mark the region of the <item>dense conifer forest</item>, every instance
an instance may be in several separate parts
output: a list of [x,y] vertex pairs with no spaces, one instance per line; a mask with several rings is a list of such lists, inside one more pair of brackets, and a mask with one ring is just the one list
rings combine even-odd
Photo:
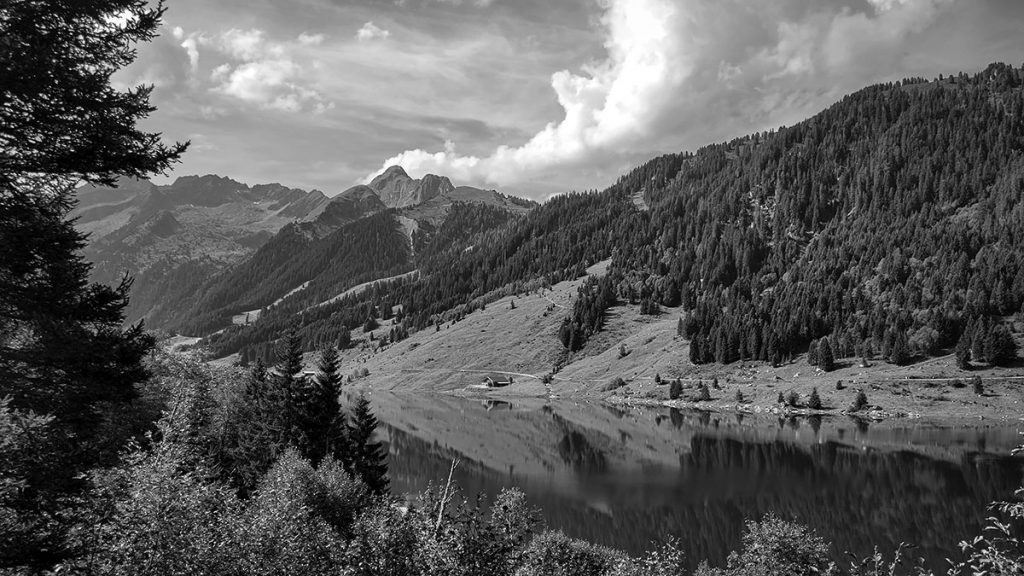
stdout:
[[[753,359],[776,362],[805,351],[813,340],[825,339],[834,358],[878,355],[897,365],[950,350],[964,337],[965,358],[997,364],[1010,358],[1005,339],[985,345],[989,332],[1001,332],[1000,318],[1020,311],[1024,298],[1024,270],[1021,266],[1024,182],[1024,93],[1021,69],[995,63],[982,72],[927,81],[916,79],[866,88],[800,124],[685,153],[663,156],[640,166],[603,192],[559,196],[524,216],[503,222],[500,215],[459,214],[428,243],[420,239],[416,280],[392,283],[333,308],[297,318],[312,343],[342,324],[352,327],[383,301],[400,305],[412,330],[470,311],[494,296],[518,290],[531,281],[552,282],[579,276],[588,265],[612,257],[608,279],[582,296],[560,332],[562,345],[575,351],[601,326],[604,309],[618,302],[641,303],[647,312],[680,306],[681,333],[691,340],[690,358],[695,364]],[[288,321],[276,315],[273,330],[242,329],[211,342],[214,355],[229,354],[279,333]],[[629,199],[640,193],[651,209],[640,212]]]

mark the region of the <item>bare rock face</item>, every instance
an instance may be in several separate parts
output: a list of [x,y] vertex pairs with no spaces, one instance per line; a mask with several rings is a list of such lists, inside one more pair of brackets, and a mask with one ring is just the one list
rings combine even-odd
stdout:
[[370,182],[369,187],[375,190],[385,205],[391,208],[401,208],[420,204],[438,196],[446,194],[456,189],[448,178],[429,174],[418,180],[413,179],[399,166],[391,166]]

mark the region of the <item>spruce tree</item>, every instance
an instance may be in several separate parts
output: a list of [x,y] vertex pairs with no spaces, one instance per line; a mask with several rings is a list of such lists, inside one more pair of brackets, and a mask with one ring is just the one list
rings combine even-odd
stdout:
[[364,394],[360,394],[352,411],[351,423],[349,429],[349,437],[353,472],[376,494],[386,494],[389,488],[387,454],[382,444],[373,439],[378,422],[370,408],[370,403]]
[[819,355],[818,350],[819,344],[818,340],[812,340],[808,347],[808,364],[815,366],[819,365]]
[[829,372],[835,369],[835,359],[833,350],[829,338],[823,338],[819,341],[817,354],[818,358],[818,365],[824,372]]
[[671,382],[669,389],[669,398],[674,400],[679,398],[682,391],[682,387],[681,383],[679,379],[676,379]]
[[347,467],[351,466],[349,450],[346,418],[340,407],[339,400],[343,378],[339,371],[339,363],[336,350],[331,346],[321,352],[317,377],[308,383],[311,389],[304,411],[303,427],[305,436],[309,441],[308,452],[304,454],[315,466],[328,454]]
[[1017,345],[1009,331],[1004,326],[1000,325],[990,329],[985,338],[984,348],[987,359],[991,364],[999,366],[1004,366],[1013,362],[1017,357]]
[[900,330],[893,330],[891,345],[889,352],[889,359],[892,364],[900,366],[907,364],[910,360],[909,347],[907,337],[904,331]]
[[816,387],[814,387],[810,396],[807,403],[807,407],[811,409],[817,410],[821,410],[823,405],[820,396]]
[[122,327],[131,283],[127,276],[116,288],[89,283],[90,267],[79,254],[86,241],[67,218],[79,183],[114,185],[121,176],[143,177],[166,170],[187,147],[183,144],[163,146],[158,135],[137,130],[136,124],[155,109],[149,104],[150,87],[116,90],[110,77],[135,59],[136,44],[150,40],[159,29],[163,6],[142,0],[96,0],[77,2],[40,0],[0,2],[0,319],[0,398],[10,397],[10,408],[54,416],[49,432],[63,439],[52,459],[63,464],[51,474],[38,475],[3,499],[3,519],[28,527],[21,544],[12,548],[0,545],[0,570],[45,572],[69,553],[61,542],[63,514],[54,514],[63,494],[79,489],[78,472],[113,461],[124,438],[111,436],[101,425],[133,398],[136,385],[148,376],[141,362],[154,344],[139,326]]
[[961,370],[971,370],[970,357],[971,359],[970,339],[968,333],[965,331],[955,346],[955,356],[957,367]]

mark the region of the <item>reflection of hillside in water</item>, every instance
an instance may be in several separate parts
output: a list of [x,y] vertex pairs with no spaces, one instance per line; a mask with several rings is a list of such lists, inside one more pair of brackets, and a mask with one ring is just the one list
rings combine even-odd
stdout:
[[[720,563],[739,542],[743,521],[771,511],[806,523],[834,542],[837,559],[845,565],[844,549],[866,556],[877,545],[889,551],[902,541],[915,543],[934,568],[941,570],[958,541],[977,532],[988,502],[1008,496],[1021,481],[1023,460],[978,451],[987,444],[1000,447],[1013,437],[1013,429],[980,431],[919,428],[870,431],[851,421],[820,423],[758,421],[756,426],[736,427],[736,418],[675,411],[640,415],[591,407],[553,405],[539,409],[503,411],[500,416],[473,407],[459,413],[462,423],[451,428],[457,432],[438,440],[416,425],[389,426],[392,480],[397,490],[417,492],[429,481],[442,482],[454,457],[463,458],[455,476],[469,497],[494,494],[504,486],[520,486],[534,506],[541,508],[548,524],[576,536],[638,552],[670,536],[680,537],[692,561],[707,557]],[[465,423],[477,427],[477,433],[462,428]]]

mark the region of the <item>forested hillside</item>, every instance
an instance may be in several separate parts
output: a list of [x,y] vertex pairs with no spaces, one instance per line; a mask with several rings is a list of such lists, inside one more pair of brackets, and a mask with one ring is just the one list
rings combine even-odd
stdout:
[[[996,63],[981,73],[928,81],[917,79],[865,88],[801,124],[650,161],[600,193],[564,195],[500,227],[498,221],[452,237],[447,248],[418,255],[419,279],[348,299],[328,317],[314,320],[324,325],[351,324],[354,309],[366,314],[382,301],[401,304],[410,328],[426,328],[444,312],[457,311],[497,291],[513,291],[530,280],[577,277],[587,265],[612,256],[609,278],[583,295],[562,330],[562,344],[577,349],[601,324],[604,309],[617,301],[641,302],[652,313],[660,306],[683,306],[681,330],[691,341],[691,360],[698,363],[755,359],[777,361],[820,344],[837,357],[880,354],[894,364],[951,349],[967,334],[959,348],[962,359],[993,363],[1013,361],[1012,341],[999,325],[999,317],[1019,311],[1024,297],[1024,273],[1021,268],[1024,182],[1024,95],[1021,70]],[[230,346],[214,346],[215,353],[229,353],[261,338],[237,335]],[[629,200],[639,193],[651,209],[640,212]]]
[[[697,154],[663,157],[635,171],[619,184],[631,189],[647,185],[652,221],[614,263],[641,291],[668,305],[682,304],[687,313],[684,331],[692,339],[691,360],[728,362],[742,358],[775,359],[802,349],[814,339],[827,337],[837,356],[878,353],[898,364],[917,354],[928,355],[956,344],[969,321],[1015,313],[1024,299],[1024,271],[1021,267],[1024,182],[1024,96],[1021,70],[994,64],[980,74],[927,82],[916,80],[864,89],[802,124],[700,150]],[[978,361],[1003,360],[999,351],[973,341],[988,334],[968,333]]]

